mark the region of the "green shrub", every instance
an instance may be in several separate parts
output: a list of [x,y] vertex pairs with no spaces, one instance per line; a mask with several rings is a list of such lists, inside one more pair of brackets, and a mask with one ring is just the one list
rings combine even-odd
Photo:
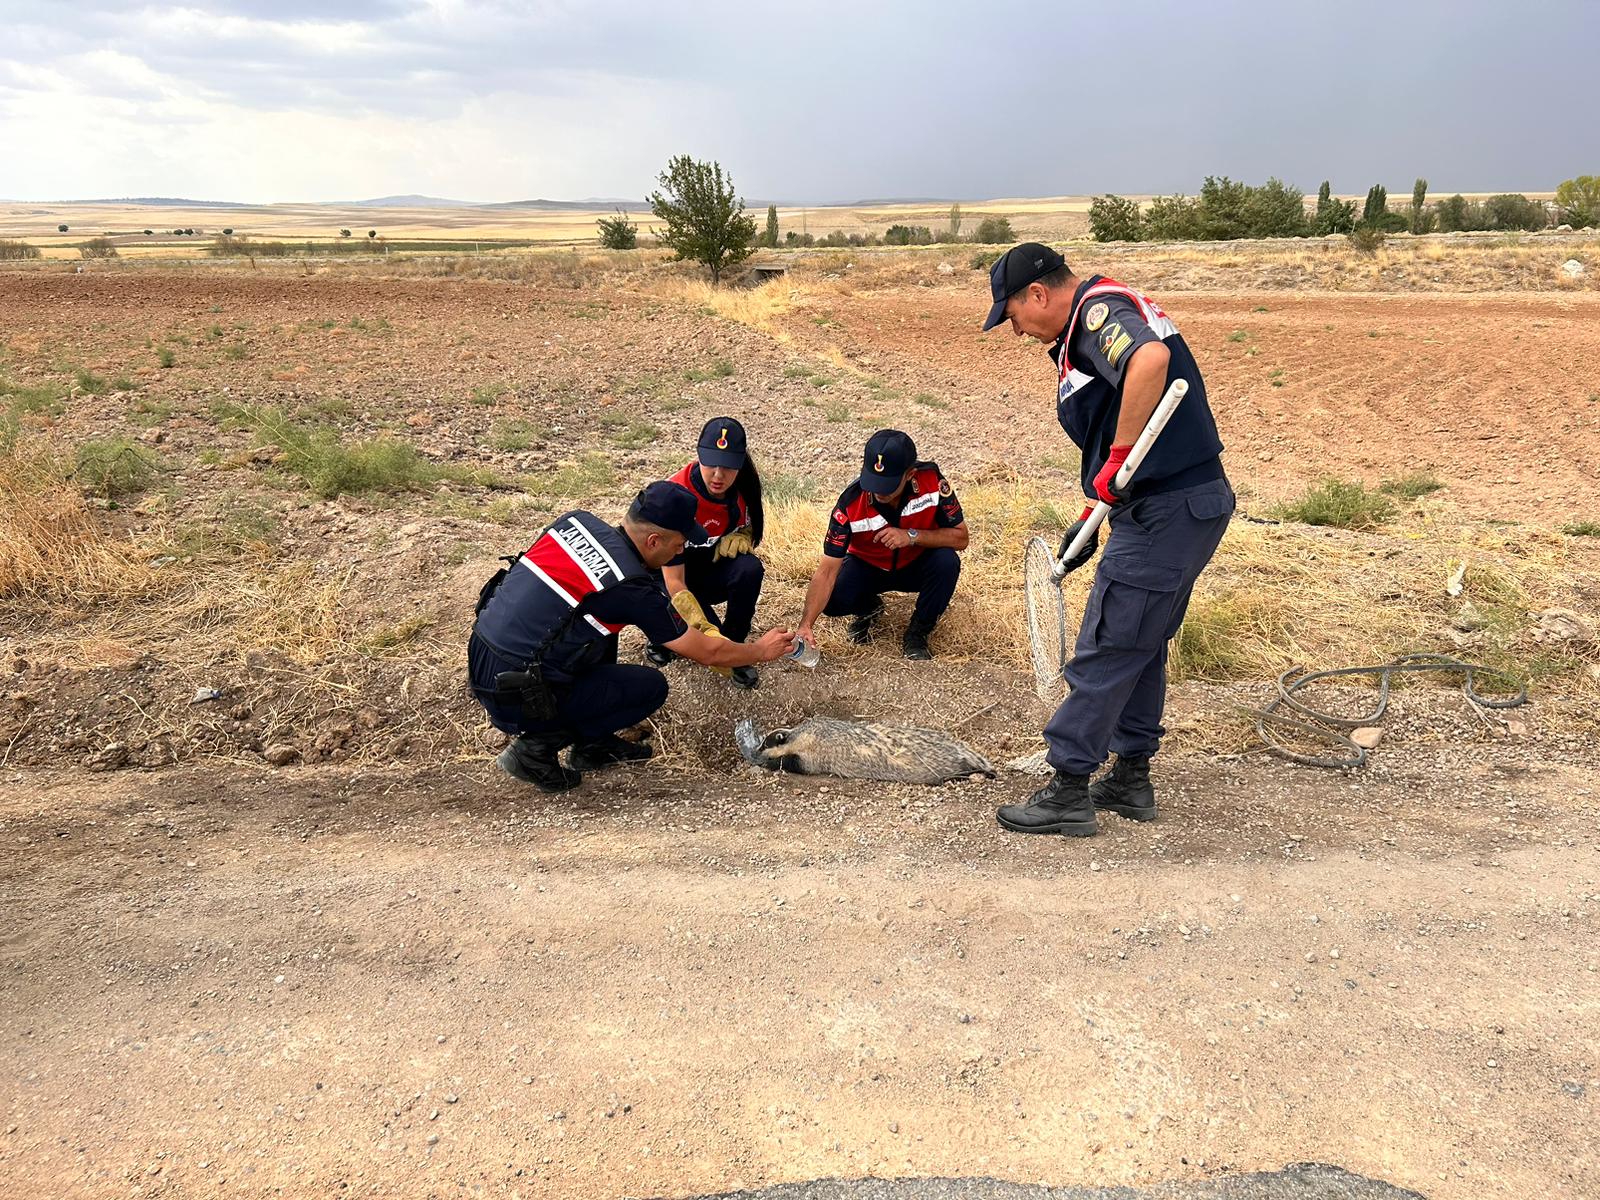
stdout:
[[1201,221],[1198,205],[1193,199],[1178,194],[1168,197],[1155,197],[1143,214],[1143,241],[1170,241],[1193,240],[1201,236]]
[[490,444],[494,449],[507,452],[518,452],[528,449],[539,436],[539,431],[526,420],[508,420],[495,423],[490,432]]
[[1446,485],[1430,472],[1423,471],[1413,473],[1402,477],[1383,481],[1378,490],[1386,494],[1405,500],[1413,500],[1443,489]]
[[74,477],[85,490],[111,500],[143,491],[148,487],[160,469],[159,462],[153,454],[125,439],[91,440],[78,446],[75,457]]
[[969,269],[987,272],[992,269],[996,256],[991,250],[979,250],[970,256],[968,262]]
[[1089,221],[1092,238],[1099,242],[1122,241],[1139,241],[1142,233],[1142,223],[1139,204],[1135,201],[1111,194],[1092,198],[1089,210]]
[[85,242],[78,248],[82,259],[105,259],[118,257],[118,252],[116,246],[108,237],[96,237]]
[[41,258],[41,253],[38,248],[18,240],[0,240],[0,261],[10,261],[36,259]]
[[1358,481],[1331,479],[1323,480],[1295,501],[1276,506],[1271,514],[1279,519],[1314,525],[1360,530],[1375,528],[1395,515],[1393,503],[1378,491],[1369,489]]
[[173,366],[175,361],[175,353],[170,347],[162,346],[157,349],[157,355],[158,363],[161,368],[169,368]]
[[685,372],[684,377],[688,382],[702,382],[719,378],[728,378],[735,374],[734,366],[729,359],[718,359],[713,361],[707,369],[691,369]]
[[1351,247],[1359,253],[1374,254],[1382,247],[1386,238],[1384,229],[1374,226],[1360,225],[1351,231],[1348,236]]
[[883,235],[883,242],[888,245],[927,245],[933,242],[933,234],[927,226],[910,226],[897,224],[889,227]]
[[75,372],[74,380],[77,388],[80,392],[89,395],[100,395],[106,393],[109,389],[109,385],[105,379],[94,374],[86,369],[80,368]]
[[624,212],[617,210],[614,216],[600,218],[597,222],[600,246],[610,250],[632,250],[637,248],[637,225],[629,220]]
[[1600,537],[1600,522],[1592,521],[1581,521],[1562,525],[1561,531],[1567,535],[1575,536]]
[[402,491],[434,483],[450,474],[421,457],[412,446],[388,438],[344,444],[335,430],[306,426],[276,408],[219,405],[218,416],[224,423],[252,429],[259,445],[276,447],[281,453],[280,466],[302,479],[310,491],[323,498],[374,491]]
[[973,235],[973,242],[981,244],[1001,244],[1014,242],[1018,239],[1007,216],[985,216],[978,224]]

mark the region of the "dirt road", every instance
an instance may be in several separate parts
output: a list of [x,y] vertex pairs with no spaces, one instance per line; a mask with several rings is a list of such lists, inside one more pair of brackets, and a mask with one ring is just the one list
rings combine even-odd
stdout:
[[1023,1182],[1127,1184],[1325,1160],[1438,1197],[1591,1196],[1600,1183],[1595,1146],[1597,984],[1594,762],[1530,769],[1490,757],[1445,804],[1427,785],[1451,754],[1444,746],[1358,780],[1261,761],[1169,760],[1166,819],[1149,827],[1114,821],[1091,843],[1000,836],[991,806],[1029,786],[1023,778],[925,791],[744,774],[720,786],[647,771],[571,799],[533,800],[479,766],[395,778],[309,768],[287,774],[212,767],[86,779],[73,773],[7,778],[2,827],[6,1192],[17,1195],[680,1195],[822,1176],[988,1175]]

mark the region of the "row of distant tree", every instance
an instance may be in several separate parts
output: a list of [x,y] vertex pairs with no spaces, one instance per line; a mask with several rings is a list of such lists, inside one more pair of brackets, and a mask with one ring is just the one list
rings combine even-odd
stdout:
[[[1017,237],[1007,216],[984,215],[967,235],[962,232],[965,219],[959,204],[952,204],[946,225],[937,230],[925,225],[895,224],[881,235],[838,230],[819,236],[791,229],[781,234],[776,206],[768,206],[764,228],[760,230],[718,162],[700,162],[686,155],[672,158],[659,177],[660,188],[646,198],[660,226],[654,231],[658,243],[674,251],[678,259],[699,261],[708,267],[714,284],[728,268],[739,264],[760,247],[854,247],[884,245],[926,245],[946,243],[1005,244]],[[610,250],[632,250],[639,246],[638,226],[621,211],[597,221],[600,244]]]
[[1144,207],[1132,199],[1110,194],[1094,198],[1089,209],[1090,232],[1096,241],[1199,241],[1369,233],[1485,231],[1533,231],[1559,223],[1582,229],[1600,224],[1600,176],[1580,176],[1560,184],[1551,206],[1518,194],[1499,194],[1478,202],[1457,194],[1431,204],[1427,202],[1428,180],[1416,179],[1409,205],[1391,211],[1385,186],[1373,185],[1362,205],[1333,196],[1328,180],[1321,184],[1314,208],[1308,211],[1303,192],[1275,178],[1256,186],[1222,176],[1207,176],[1198,196],[1157,197]]

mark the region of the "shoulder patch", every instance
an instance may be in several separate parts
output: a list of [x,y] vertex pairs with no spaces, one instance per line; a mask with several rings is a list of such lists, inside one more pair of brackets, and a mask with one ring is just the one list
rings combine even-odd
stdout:
[[1085,328],[1090,332],[1098,331],[1104,323],[1109,313],[1108,305],[1103,302],[1097,302],[1088,309],[1085,318]]
[[941,479],[939,490],[940,495],[947,498],[953,495],[953,488],[947,480]]

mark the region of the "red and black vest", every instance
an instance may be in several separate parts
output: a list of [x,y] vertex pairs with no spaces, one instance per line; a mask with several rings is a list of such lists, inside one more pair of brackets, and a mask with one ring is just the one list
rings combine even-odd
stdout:
[[[880,569],[891,570],[908,565],[923,553],[923,547],[913,544],[897,550],[878,543],[872,535],[890,523],[870,494],[861,488],[859,482],[851,485],[841,497],[835,521],[847,524],[850,531],[847,552]],[[914,471],[901,504],[895,524],[902,529],[930,530],[936,528],[941,494],[942,475],[934,463],[919,463]]]
[[601,621],[587,611],[589,603],[602,592],[623,588],[660,588],[625,535],[589,512],[573,511],[560,517],[517,559],[479,613],[474,633],[500,655],[515,662],[541,663],[546,679],[560,682],[608,658],[609,643],[625,626]]
[[721,498],[712,496],[703,479],[697,461],[692,461],[669,480],[689,490],[696,498],[698,506],[695,521],[709,533],[709,541],[705,543],[687,543],[685,549],[690,551],[709,548],[720,536],[749,524],[748,510],[743,498],[732,486]]

